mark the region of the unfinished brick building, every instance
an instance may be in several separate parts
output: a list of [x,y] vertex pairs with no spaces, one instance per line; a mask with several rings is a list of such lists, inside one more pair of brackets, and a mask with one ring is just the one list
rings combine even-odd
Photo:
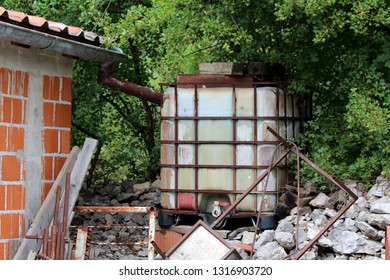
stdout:
[[71,120],[72,114],[72,76],[74,59],[78,58],[104,64],[118,61],[122,58],[122,54],[101,47],[101,38],[93,33],[84,31],[79,28],[49,21],[41,17],[31,16],[0,7],[0,259],[12,259],[21,241],[45,198],[70,151]]

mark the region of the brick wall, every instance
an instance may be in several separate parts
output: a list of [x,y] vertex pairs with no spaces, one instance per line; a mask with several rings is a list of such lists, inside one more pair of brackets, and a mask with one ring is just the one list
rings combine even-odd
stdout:
[[26,108],[28,93],[29,74],[25,72],[12,70],[0,67],[0,170],[0,259],[8,259],[8,254],[13,239],[17,239],[24,234],[25,226],[24,218],[25,200],[25,174],[23,154],[24,146],[24,135],[26,124]]
[[41,200],[44,200],[56,178],[70,151],[71,121],[72,107],[71,109],[72,90],[71,92],[72,84],[71,79],[66,77],[61,78],[56,76],[52,77],[44,74],[43,79],[43,96],[44,100],[43,107],[43,126],[42,137],[43,141],[42,176],[43,183]]
[[[72,83],[71,78],[65,77],[42,75],[34,78],[42,85],[34,88],[42,88],[42,92],[35,92],[29,89],[31,78],[29,73],[2,67],[0,71],[0,259],[12,259],[26,231],[26,192],[30,191],[39,192],[40,202],[44,200],[58,174],[70,151]],[[27,144],[26,139],[28,101],[32,94],[39,96],[41,107],[36,109],[42,110],[42,125],[36,127],[41,131],[28,132],[42,139],[42,146],[39,153],[41,165],[41,186],[36,186],[37,190],[30,190],[25,188],[33,188],[27,182],[28,165],[26,163],[25,148]]]

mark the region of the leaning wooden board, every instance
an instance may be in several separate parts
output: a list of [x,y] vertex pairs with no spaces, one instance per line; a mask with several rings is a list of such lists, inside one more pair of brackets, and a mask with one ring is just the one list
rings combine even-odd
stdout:
[[[69,217],[71,217],[73,208],[75,204],[90,162],[98,141],[94,139],[87,138],[84,143],[82,150],[80,151],[79,147],[74,147],[66,160],[46,198],[34,219],[34,220],[26,234],[26,236],[42,236],[44,229],[49,227],[53,220],[56,195],[57,188],[60,186],[65,186],[66,174],[71,172],[71,197],[69,203]],[[34,251],[39,252],[42,244],[42,239],[28,239],[24,238],[20,246],[13,259],[16,260],[27,260],[31,250]],[[72,220],[68,219],[68,227]],[[64,187],[62,189],[62,197],[64,194]]]

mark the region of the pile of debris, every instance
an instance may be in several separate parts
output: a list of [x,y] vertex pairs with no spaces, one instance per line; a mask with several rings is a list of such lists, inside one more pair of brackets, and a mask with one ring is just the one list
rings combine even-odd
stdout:
[[[85,226],[100,227],[104,227],[92,230],[89,242],[90,248],[87,248],[88,258],[97,260],[102,259],[118,260],[131,259],[148,259],[148,231],[149,215],[144,213],[106,213],[96,212],[94,213],[75,213],[72,223],[73,227]],[[81,190],[77,203],[78,206],[98,206],[145,207],[158,206],[160,202],[160,181],[157,180],[151,184],[148,182],[138,184],[136,181],[127,181],[119,185],[96,185],[89,189],[84,185]]]
[[[293,186],[286,186],[286,190],[280,198],[280,206],[277,213],[281,218],[276,229],[260,231],[256,234],[253,226],[240,228],[229,231],[223,230],[225,240],[235,246],[244,260],[249,258],[265,260],[287,259],[305,246],[337,212],[348,201],[348,196],[344,191],[324,192],[319,192],[314,184],[307,183],[300,188],[299,211],[296,204],[297,200],[297,188]],[[367,260],[384,259],[385,227],[390,224],[390,184],[389,180],[379,176],[374,184],[367,192],[359,182],[349,181],[345,183],[359,198],[301,258],[308,260],[318,259],[323,260]],[[145,206],[152,206],[159,207],[160,199],[160,180],[150,183],[139,183],[132,181],[128,181],[120,185],[110,186],[96,186],[91,188],[82,187],[77,205]],[[143,214],[123,213],[112,214],[96,213],[77,213],[72,223],[87,225],[101,225],[122,224],[138,226],[146,226],[149,218]],[[97,245],[90,249],[90,259],[147,259],[147,246],[128,246],[124,245],[112,246]],[[110,243],[134,239],[146,241],[148,237],[148,230],[136,229],[110,229],[103,232],[93,232],[92,240]],[[248,248],[253,245],[254,250],[250,254]]]
[[[379,176],[374,184],[367,193],[360,183],[352,181],[346,182],[346,186],[350,188],[359,198],[333,225],[301,258],[308,260],[320,259],[325,260],[374,260],[385,259],[385,227],[390,224],[390,180]],[[316,192],[313,184],[308,183],[300,190],[301,195],[299,213],[299,220],[297,224],[297,206],[291,198],[296,196],[294,187],[286,187],[289,189],[281,198],[284,209],[291,208],[288,215],[280,221],[276,230],[265,230],[256,236],[254,246],[255,252],[253,259],[269,260],[273,259],[278,260],[287,258],[301,249],[309,242],[336,213],[348,199],[344,191],[337,191],[332,193]],[[254,231],[244,231],[237,237],[230,237],[232,243],[238,242],[251,245],[253,244]],[[292,205],[289,201],[293,201]]]

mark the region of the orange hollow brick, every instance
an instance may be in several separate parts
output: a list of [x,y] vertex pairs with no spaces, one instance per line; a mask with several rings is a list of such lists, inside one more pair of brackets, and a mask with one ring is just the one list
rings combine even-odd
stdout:
[[1,173],[1,177],[2,181],[18,181],[20,180],[21,162],[16,156],[4,155],[2,156]]

